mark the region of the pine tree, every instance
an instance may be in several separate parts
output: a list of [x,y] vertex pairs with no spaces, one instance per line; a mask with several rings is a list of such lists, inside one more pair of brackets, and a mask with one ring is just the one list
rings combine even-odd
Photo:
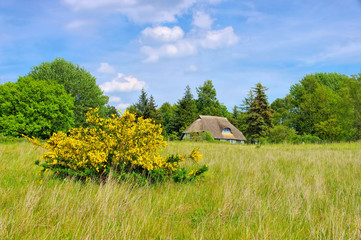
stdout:
[[254,94],[252,90],[249,90],[248,96],[246,97],[245,98],[242,102],[242,103],[239,108],[242,112],[246,113],[248,112],[250,108],[252,103],[253,103],[255,96],[254,98]]
[[159,110],[157,110],[157,106],[155,102],[154,97],[151,95],[148,101],[148,105],[145,112],[143,117],[146,118],[154,119],[155,123],[160,124],[162,122],[162,118],[161,114]]
[[239,129],[240,121],[239,116],[240,118],[240,113],[237,106],[235,105],[233,108],[232,114],[229,120],[230,120],[230,121],[235,127]]
[[246,133],[249,140],[253,141],[257,141],[261,138],[266,137],[269,133],[270,129],[272,125],[273,112],[268,103],[267,97],[265,93],[267,89],[266,87],[262,86],[262,83],[258,83],[255,88],[252,89],[254,94],[254,98],[247,113],[247,118],[246,118],[248,126],[247,125]]
[[175,106],[174,117],[172,120],[171,127],[172,131],[176,132],[180,134],[186,128],[194,121],[197,119],[198,114],[197,109],[196,102],[193,98],[190,87],[187,84],[183,98],[179,100]]
[[149,118],[154,120],[156,124],[160,124],[162,122],[162,118],[161,114],[159,110],[157,110],[157,106],[155,102],[154,97],[151,95],[148,99],[146,91],[143,88],[139,97],[138,101],[135,105],[131,105],[127,110],[132,113],[136,114],[136,118],[142,117],[145,119]]
[[141,91],[141,95],[139,97],[138,102],[139,103],[135,104],[135,108],[137,112],[136,113],[137,117],[143,117],[147,114],[148,104],[149,106],[149,101],[147,95],[143,87],[143,89]]

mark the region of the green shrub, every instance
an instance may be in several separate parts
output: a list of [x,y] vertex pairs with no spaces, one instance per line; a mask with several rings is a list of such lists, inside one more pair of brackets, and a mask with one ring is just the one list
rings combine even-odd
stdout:
[[296,138],[297,135],[295,130],[283,125],[278,125],[271,129],[267,140],[271,143],[277,143],[288,142],[292,142],[294,138]]
[[187,141],[200,142],[205,141],[209,142],[213,142],[215,141],[211,133],[207,131],[203,131],[205,132],[191,132],[188,138],[183,139]]
[[210,142],[214,142],[215,141],[211,133],[207,131],[204,131],[203,133],[204,139],[205,141]]

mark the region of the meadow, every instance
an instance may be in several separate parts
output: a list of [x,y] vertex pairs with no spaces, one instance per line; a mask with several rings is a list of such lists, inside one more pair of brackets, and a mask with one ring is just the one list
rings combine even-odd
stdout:
[[204,181],[184,184],[169,182],[154,185],[136,186],[126,182],[119,183],[109,180],[106,184],[93,182],[81,183],[70,179],[62,180],[47,177],[41,178],[39,174],[41,168],[33,163],[44,151],[26,142],[0,143],[0,239],[322,239],[356,239],[361,237],[361,143],[351,143],[287,145],[235,145],[220,143],[169,142],[166,152],[188,153],[198,146],[204,158],[203,163],[208,164],[209,170]]

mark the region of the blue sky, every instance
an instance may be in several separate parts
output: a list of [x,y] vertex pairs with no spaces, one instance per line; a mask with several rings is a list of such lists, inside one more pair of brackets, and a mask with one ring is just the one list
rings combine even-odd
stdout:
[[270,102],[287,94],[291,85],[295,84],[307,74],[318,72],[336,72],[348,75],[361,73],[361,0],[305,0],[299,1],[275,0],[271,1],[261,0],[252,1],[232,0],[36,0],[1,0],[0,5],[0,83],[13,82],[30,71],[31,67],[58,57],[62,57],[83,67],[97,78],[97,82],[110,98],[110,104],[122,109],[137,101],[141,88],[145,88],[148,93],[153,95],[159,106],[166,101],[174,103],[183,96],[186,85],[190,85],[196,98],[195,88],[199,86],[206,80],[212,80],[216,88],[218,99],[231,110],[234,105],[240,104],[250,89],[260,82],[268,88],[267,94]]

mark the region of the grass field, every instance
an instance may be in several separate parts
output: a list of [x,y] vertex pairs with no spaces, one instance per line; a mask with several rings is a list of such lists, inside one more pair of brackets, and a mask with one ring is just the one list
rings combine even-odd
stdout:
[[361,237],[361,143],[350,143],[319,145],[270,145],[258,146],[203,143],[192,143],[170,142],[167,151],[172,152],[189,153],[196,145],[204,155],[204,163],[208,164],[210,169],[204,182],[187,184],[165,183],[151,186],[133,187],[127,183],[118,184],[110,181],[105,184],[75,182],[70,180],[41,179],[39,175],[40,167],[34,165],[34,161],[39,158],[43,150],[34,148],[30,143],[0,143],[0,239],[321,239],[357,239]]

